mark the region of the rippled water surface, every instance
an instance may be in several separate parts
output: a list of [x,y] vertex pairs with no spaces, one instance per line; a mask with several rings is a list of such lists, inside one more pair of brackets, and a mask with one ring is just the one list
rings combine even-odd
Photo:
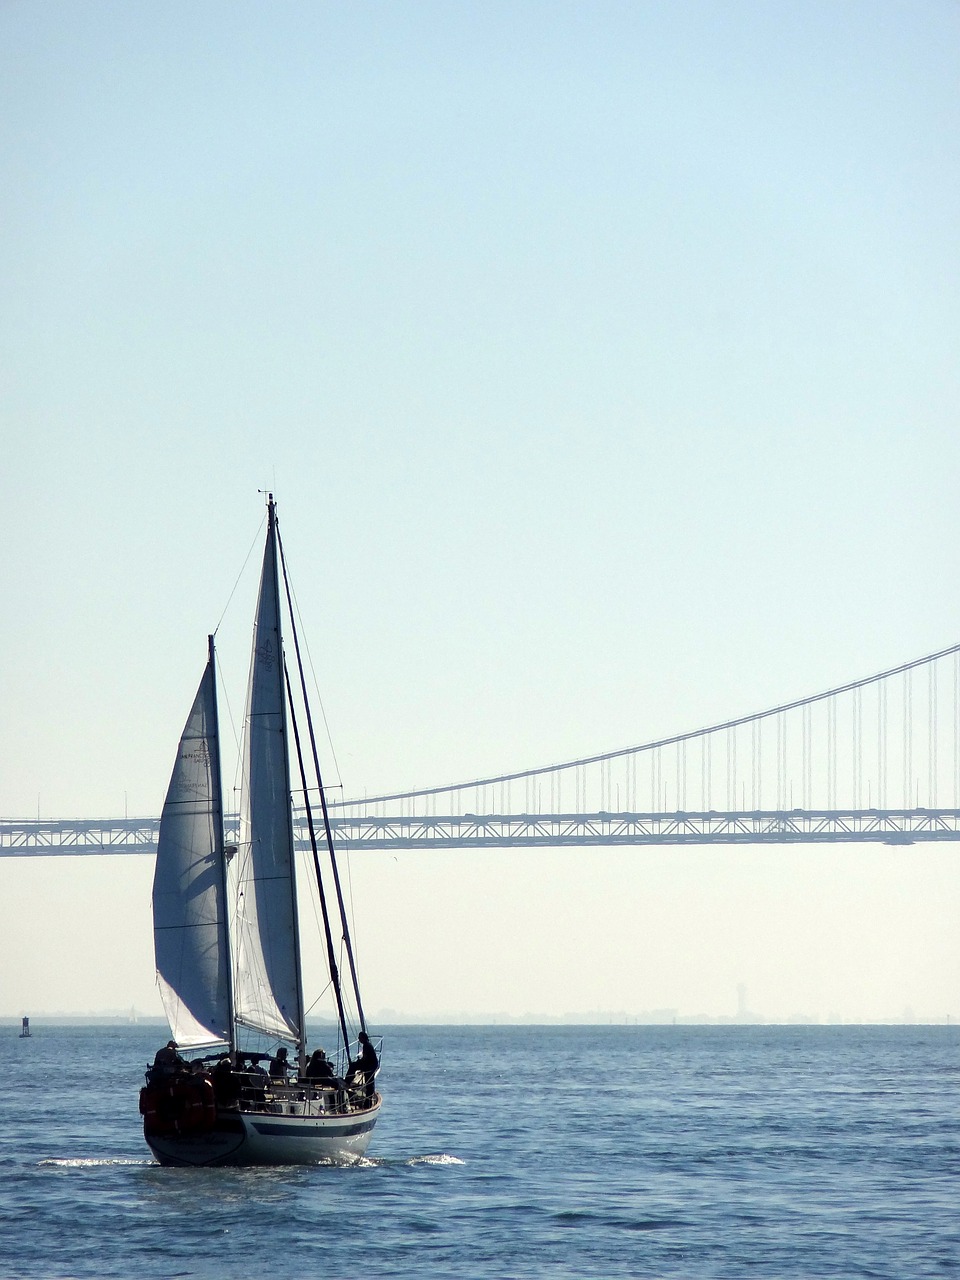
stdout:
[[143,1143],[136,1103],[144,1065],[165,1037],[159,1027],[36,1027],[31,1040],[19,1040],[16,1027],[0,1027],[0,1271],[2,1277],[248,1277],[260,1274],[401,1277],[804,1277],[881,1277],[900,1280],[960,1273],[960,1029],[795,1027],[397,1028],[386,1032],[381,1086],[387,1101],[366,1160],[355,1166],[250,1170],[161,1169]]

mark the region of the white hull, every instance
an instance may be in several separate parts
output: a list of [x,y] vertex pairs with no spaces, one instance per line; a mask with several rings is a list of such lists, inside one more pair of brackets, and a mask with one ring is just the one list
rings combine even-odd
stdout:
[[222,1112],[209,1132],[169,1136],[145,1134],[146,1141],[162,1165],[193,1166],[307,1165],[322,1163],[350,1163],[362,1157],[370,1140],[380,1109],[379,1094],[373,1107],[346,1114],[285,1114],[278,1112]]

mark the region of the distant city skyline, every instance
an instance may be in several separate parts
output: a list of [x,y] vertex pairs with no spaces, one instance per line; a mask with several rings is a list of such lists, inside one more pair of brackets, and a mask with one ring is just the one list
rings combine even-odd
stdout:
[[[947,1013],[937,1016],[918,1017],[910,1007],[900,1014],[868,1019],[853,1019],[837,1014],[798,1013],[774,1016],[753,1013],[746,1016],[685,1013],[670,1008],[629,1013],[622,1010],[570,1012],[560,1014],[530,1013],[519,1015],[503,1012],[480,1015],[467,1012],[441,1012],[425,1015],[389,1009],[372,1010],[372,1024],[380,1027],[411,1025],[568,1025],[681,1026],[704,1025],[731,1026],[768,1026],[959,1025],[960,1017]],[[128,1010],[44,1010],[26,1015],[0,1013],[0,1024],[18,1028],[24,1016],[28,1016],[33,1024],[81,1021],[153,1025],[166,1026],[166,1019],[155,1011],[147,1014],[132,1008]],[[332,1019],[309,1018],[308,1027],[315,1029],[336,1026]]]

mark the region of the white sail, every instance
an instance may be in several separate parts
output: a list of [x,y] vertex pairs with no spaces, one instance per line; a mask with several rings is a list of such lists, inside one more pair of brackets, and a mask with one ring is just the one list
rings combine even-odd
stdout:
[[254,632],[246,716],[244,754],[244,791],[241,807],[240,845],[235,863],[237,898],[235,929],[237,956],[235,1001],[237,1022],[246,1027],[296,1042],[302,1038],[302,1006],[293,858],[293,840],[285,704],[285,688],[280,628],[276,542],[272,506]]
[[181,1046],[198,1047],[229,1041],[231,1032],[228,949],[223,861],[222,811],[213,660],[211,655],[182,735],[161,816],[153,891],[154,932],[157,973],[164,1008],[175,1039]]

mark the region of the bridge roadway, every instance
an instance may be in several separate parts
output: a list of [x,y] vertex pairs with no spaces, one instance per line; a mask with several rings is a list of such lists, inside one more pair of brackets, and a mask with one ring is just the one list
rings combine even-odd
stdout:
[[[417,816],[338,816],[330,818],[336,845],[342,850],[469,849],[520,847],[866,843],[907,844],[938,841],[960,841],[960,809],[794,810],[784,812],[617,813]],[[0,856],[29,856],[155,853],[159,821],[156,817],[59,820],[0,820]],[[309,848],[305,820],[299,816],[297,826],[298,846]],[[227,841],[236,840],[236,818],[228,818]]]

